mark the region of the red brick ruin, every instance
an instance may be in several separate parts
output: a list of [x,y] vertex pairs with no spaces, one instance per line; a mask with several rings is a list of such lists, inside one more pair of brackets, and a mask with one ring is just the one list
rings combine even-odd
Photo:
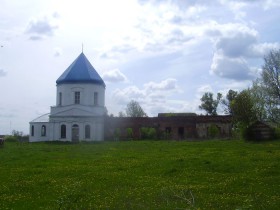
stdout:
[[216,126],[218,130],[216,138],[228,138],[231,136],[232,122],[231,124],[232,118],[231,116],[204,116],[193,114],[183,113],[169,114],[163,113],[158,115],[158,117],[107,117],[105,120],[105,139],[108,140],[114,139],[117,140],[122,140],[133,139],[135,140],[142,139],[143,135],[141,132],[142,128],[153,128],[156,133],[156,139],[190,140],[195,139],[201,139],[210,138],[209,129],[212,126]]

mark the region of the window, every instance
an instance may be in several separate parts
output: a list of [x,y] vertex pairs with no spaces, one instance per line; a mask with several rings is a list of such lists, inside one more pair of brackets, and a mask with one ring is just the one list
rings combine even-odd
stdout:
[[60,137],[63,139],[64,138],[66,138],[66,125],[61,125],[61,133]]
[[98,104],[98,93],[96,92],[94,92],[94,105],[97,106]]
[[85,138],[88,139],[90,138],[90,125],[86,125],[85,128]]
[[42,125],[41,130],[41,136],[46,136],[46,126],[44,125]]
[[63,93],[59,92],[59,101],[58,105],[61,106],[62,104],[62,94]]
[[74,95],[74,103],[76,104],[80,104],[80,92],[75,92]]
[[31,129],[31,136],[34,136],[34,126],[32,124]]

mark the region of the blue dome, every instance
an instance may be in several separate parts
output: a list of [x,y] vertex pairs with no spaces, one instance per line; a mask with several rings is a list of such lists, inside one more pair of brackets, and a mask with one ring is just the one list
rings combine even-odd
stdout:
[[56,81],[57,85],[64,84],[82,83],[86,83],[102,85],[105,87],[105,83],[104,82],[100,76],[88,60],[84,54],[85,53],[81,53],[76,59],[63,73]]

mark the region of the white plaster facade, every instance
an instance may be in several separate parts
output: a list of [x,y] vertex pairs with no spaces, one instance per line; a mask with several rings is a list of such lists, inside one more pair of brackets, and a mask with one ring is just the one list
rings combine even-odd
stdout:
[[[104,140],[104,116],[106,112],[105,103],[105,84],[96,72],[94,76],[98,75],[98,79],[86,74],[86,77],[81,78],[78,76],[84,74],[84,71],[95,71],[94,69],[88,69],[88,61],[82,53],[64,73],[57,81],[56,105],[51,107],[50,114],[46,114],[30,122],[30,133],[29,142],[44,141],[70,141],[77,142],[82,140],[89,141],[100,141]],[[86,64],[83,66],[83,61]]]

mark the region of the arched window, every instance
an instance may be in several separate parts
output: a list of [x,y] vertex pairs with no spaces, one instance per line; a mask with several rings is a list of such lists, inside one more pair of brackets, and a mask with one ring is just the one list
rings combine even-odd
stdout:
[[42,125],[41,130],[41,136],[46,136],[46,126],[44,125]]
[[60,135],[61,133],[60,137],[62,138],[66,138],[66,125],[61,125],[61,130]]
[[90,125],[86,125],[85,128],[85,138],[88,139],[90,138]]
[[34,136],[34,125],[32,125],[31,128],[31,136]]

